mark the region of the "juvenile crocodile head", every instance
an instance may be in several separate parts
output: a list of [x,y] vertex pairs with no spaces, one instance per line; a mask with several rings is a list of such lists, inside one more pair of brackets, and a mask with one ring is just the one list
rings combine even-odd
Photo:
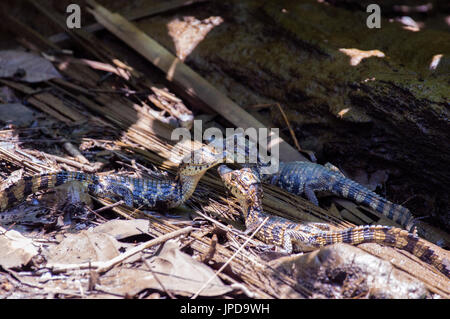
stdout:
[[[179,202],[187,200],[193,193],[199,181],[206,172],[209,169],[219,164],[227,162],[237,162],[237,154],[239,154],[236,146],[231,151],[226,149],[225,144],[217,146],[210,145],[206,145],[186,155],[182,160],[179,166],[177,179],[182,188]],[[248,170],[249,178],[249,182],[252,173],[251,170]],[[249,152],[245,150],[243,150],[244,156]],[[239,198],[244,198],[244,195],[243,195]],[[173,204],[178,205],[178,202]],[[247,194],[245,192],[241,194]]]
[[233,170],[225,165],[219,165],[218,171],[225,185],[234,196],[238,199],[242,206],[246,207],[253,206],[260,206],[260,202],[262,195],[262,187],[259,179],[250,168],[243,168],[239,170]]
[[186,155],[182,160],[179,166],[178,171],[178,176],[191,176],[195,177],[200,176],[200,177],[209,169],[221,163],[225,162],[226,158],[225,152],[210,146],[206,145]]

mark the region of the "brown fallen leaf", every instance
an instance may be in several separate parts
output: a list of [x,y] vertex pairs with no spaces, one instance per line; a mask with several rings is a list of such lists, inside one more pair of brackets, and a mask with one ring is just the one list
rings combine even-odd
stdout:
[[118,242],[115,238],[110,235],[103,233],[96,233],[90,230],[86,230],[76,234],[70,234],[57,245],[44,252],[44,254],[49,264],[73,264],[97,261],[105,261],[113,258],[120,254],[119,249],[126,245]]
[[[162,291],[166,290],[170,291],[174,294],[185,296],[191,296],[199,290],[203,285],[207,281],[214,275],[214,271],[206,265],[197,261],[190,256],[180,251],[177,241],[171,240],[165,243],[160,249],[155,256],[149,259],[147,264],[151,267],[151,271],[143,265],[143,268],[133,269],[121,267],[113,269],[103,276],[101,279],[102,286],[108,286],[110,292],[121,294],[125,294],[134,295],[147,288],[156,289]],[[201,293],[202,296],[220,296],[233,290],[216,277],[210,283]]]
[[111,220],[100,225],[94,228],[92,232],[99,233],[103,233],[108,234],[114,237],[115,239],[120,240],[129,237],[142,234],[147,231],[150,224],[149,220],[139,219],[133,219],[131,220]]
[[19,267],[28,263],[38,252],[38,245],[34,243],[32,239],[25,237],[18,232],[14,230],[6,231],[4,228],[0,227],[0,266],[5,269]]

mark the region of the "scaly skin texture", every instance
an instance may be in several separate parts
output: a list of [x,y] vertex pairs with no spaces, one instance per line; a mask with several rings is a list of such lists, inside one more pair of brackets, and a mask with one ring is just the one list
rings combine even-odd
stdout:
[[[255,236],[266,243],[282,247],[287,252],[310,251],[333,243],[347,243],[353,245],[364,243],[377,243],[406,250],[433,266],[448,277],[450,277],[450,261],[440,256],[428,242],[405,230],[393,227],[376,225],[359,226],[338,231],[326,230],[325,224],[298,224],[280,217],[270,216]],[[251,168],[245,168],[238,170],[232,170],[224,165],[220,165],[218,171],[225,185],[240,202],[244,215],[247,231],[253,231],[269,216],[262,211],[262,188],[259,178]]]
[[[246,144],[244,149],[238,151],[237,135],[231,137],[234,141],[233,153],[226,150],[227,140],[223,141],[222,148],[215,148],[211,146],[205,146],[187,155],[179,167],[176,181],[168,180],[140,179],[116,176],[98,176],[77,172],[73,173],[69,172],[48,173],[27,178],[10,187],[0,194],[0,212],[20,202],[27,196],[39,190],[44,190],[75,180],[83,182],[87,185],[90,192],[98,196],[124,200],[125,204],[131,207],[143,207],[161,209],[179,206],[192,195],[200,179],[208,169],[225,161],[235,162],[239,154],[243,154],[247,160],[250,153],[250,146]],[[347,178],[336,168],[330,164],[324,166],[307,162],[291,162],[287,163],[280,163],[280,170],[274,174],[261,176],[263,182],[274,184],[290,192],[298,195],[305,194],[310,201],[317,205],[319,204],[314,192],[319,191],[327,191],[366,205],[404,226],[408,231],[412,230],[413,224],[413,217],[406,208],[392,203],[357,183]],[[258,167],[251,163],[251,168],[260,176]]]
[[6,189],[0,193],[0,212],[23,201],[27,196],[38,191],[43,191],[73,181],[79,181],[86,185],[89,193],[101,197],[124,201],[125,205],[131,207],[155,209],[165,209],[179,206],[191,196],[197,186],[198,182],[208,169],[227,160],[228,153],[208,146],[204,146],[183,158],[178,170],[178,174],[175,180],[144,179],[113,175],[104,176],[79,172],[71,172],[65,171],[46,173],[24,178]]
[[2,211],[9,207],[21,202],[27,196],[38,191],[43,191],[73,181],[78,181],[85,184],[90,194],[104,198],[108,198],[116,200],[123,200],[125,204],[130,207],[169,208],[178,204],[177,198],[182,198],[182,188],[180,184],[173,181],[162,181],[150,179],[141,179],[122,176],[102,176],[80,172],[61,171],[57,172],[47,173],[24,178],[16,184],[10,187],[0,194],[0,210]]
[[393,203],[346,177],[335,167],[328,163],[324,166],[318,164],[307,162],[280,162],[279,170],[276,174],[266,175],[261,175],[261,181],[275,185],[297,195],[304,194],[313,204],[318,205],[318,201],[314,193],[320,191],[328,192],[341,197],[352,200],[358,203],[368,206],[392,220],[398,223],[410,231],[413,226],[413,217],[407,208]]

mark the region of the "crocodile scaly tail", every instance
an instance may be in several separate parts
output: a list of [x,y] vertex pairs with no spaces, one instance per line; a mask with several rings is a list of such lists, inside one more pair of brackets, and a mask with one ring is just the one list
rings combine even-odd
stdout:
[[390,219],[398,223],[410,231],[412,230],[414,222],[414,218],[408,209],[400,205],[395,204],[387,200],[374,192],[359,184],[345,177],[339,176],[335,182],[330,187],[331,192],[340,196],[353,200],[358,203],[366,205]]
[[315,234],[310,237],[310,241],[316,246],[320,247],[336,243],[346,243],[356,245],[363,243],[378,243],[384,245],[398,248],[409,252],[425,262],[432,265],[448,277],[450,277],[450,259],[441,257],[429,243],[415,235],[403,229],[393,227],[377,225],[366,225],[346,229],[341,231],[334,231],[322,232]]
[[89,188],[95,188],[95,185],[98,184],[99,177],[95,175],[78,172],[61,171],[57,172],[53,172],[40,174],[32,176],[27,176],[10,186],[0,193],[0,211],[3,211],[10,207],[23,201],[27,196],[39,191],[44,191],[71,181],[77,181],[86,182]]

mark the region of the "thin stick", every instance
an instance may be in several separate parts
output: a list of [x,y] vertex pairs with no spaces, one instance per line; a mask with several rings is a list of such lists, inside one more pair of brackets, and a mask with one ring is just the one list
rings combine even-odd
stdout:
[[275,103],[278,107],[286,123],[292,137],[296,147],[298,151],[302,151],[302,150],[300,146],[293,130],[291,127],[290,123],[287,117],[280,104],[279,103]]
[[71,270],[80,269],[90,269],[94,268],[98,273],[102,273],[107,271],[117,264],[121,263],[126,259],[148,248],[153,246],[158,245],[168,240],[190,232],[194,229],[190,226],[185,228],[177,230],[146,242],[140,245],[130,249],[124,253],[109,260],[104,262],[90,262],[78,264],[55,264],[47,265],[46,268],[51,268],[55,272],[63,272]]
[[125,203],[123,200],[121,200],[112,204],[107,205],[98,209],[92,212],[99,213],[105,210],[116,207],[117,206],[121,205]]
[[[199,215],[202,217],[218,226],[219,228],[227,232],[230,232],[239,237],[244,238],[242,239],[246,239],[249,238],[236,230],[231,228],[231,229],[220,222],[212,218],[211,218],[199,211],[194,211],[194,213]],[[256,244],[256,242],[252,241],[253,244]]]
[[84,164],[70,159],[65,158],[55,155],[46,153],[45,156],[50,158],[58,162],[67,164],[69,165],[88,172],[95,172],[96,168],[88,164]]
[[265,219],[251,235],[239,248],[230,258],[214,275],[210,277],[210,279],[190,298],[195,300],[198,296],[204,289],[216,276],[222,272],[225,268],[234,258],[247,244],[262,227],[267,221],[269,218],[269,216],[265,218]]
[[92,213],[100,219],[105,222],[108,221],[108,220],[99,214],[88,206],[87,205],[85,206],[88,211]]

